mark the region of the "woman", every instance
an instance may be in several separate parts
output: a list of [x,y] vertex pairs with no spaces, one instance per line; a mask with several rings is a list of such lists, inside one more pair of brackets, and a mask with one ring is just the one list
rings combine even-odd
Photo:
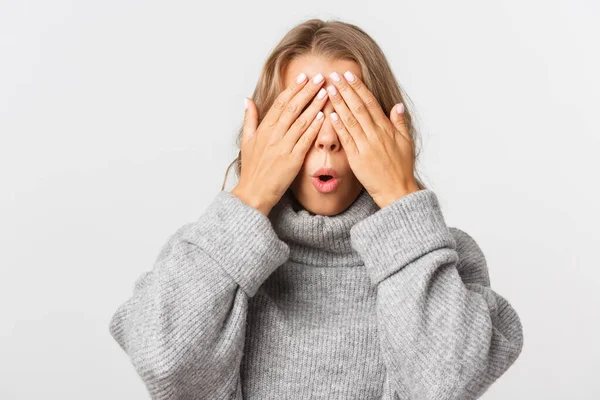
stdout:
[[415,169],[415,131],[401,91],[379,46],[361,29],[347,22],[311,20],[295,27],[279,43],[267,61],[252,99],[246,99],[245,119],[240,135],[241,152],[235,162],[240,183],[230,192],[222,190],[197,220],[181,227],[165,244],[152,270],[145,272],[136,283],[131,297],[118,308],[110,323],[110,332],[129,357],[154,399],[476,399],[515,362],[524,344],[520,318],[507,300],[491,289],[485,257],[471,235],[446,225],[436,195],[419,180]]

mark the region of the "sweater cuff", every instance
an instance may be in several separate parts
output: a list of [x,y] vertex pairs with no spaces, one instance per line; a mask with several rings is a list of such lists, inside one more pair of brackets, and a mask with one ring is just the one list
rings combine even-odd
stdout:
[[215,260],[223,269],[246,293],[250,297],[254,296],[264,281],[281,265],[289,258],[289,248],[287,244],[278,238],[269,218],[230,192],[226,191],[221,191],[189,230],[186,236],[188,241],[200,247],[204,252]]
[[373,285],[377,285],[382,281],[413,261],[434,250],[442,248],[449,248],[456,249],[456,244],[454,238],[444,220],[437,197],[431,189],[422,189],[404,196],[380,209],[373,214],[355,224],[350,230],[352,247],[361,255]]

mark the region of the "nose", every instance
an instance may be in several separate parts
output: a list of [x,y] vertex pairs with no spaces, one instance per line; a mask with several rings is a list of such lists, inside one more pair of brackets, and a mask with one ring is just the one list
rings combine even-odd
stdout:
[[330,113],[334,111],[333,107],[327,102],[326,106],[322,110],[324,114],[325,121],[323,121],[318,134],[315,140],[314,145],[317,150],[324,151],[337,152],[341,150],[341,147],[338,136],[330,120]]

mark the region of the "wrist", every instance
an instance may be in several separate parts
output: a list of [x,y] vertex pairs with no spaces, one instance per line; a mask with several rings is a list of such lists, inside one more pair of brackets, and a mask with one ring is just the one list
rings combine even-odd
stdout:
[[248,193],[238,186],[237,186],[230,192],[237,197],[242,201],[248,205],[254,208],[266,216],[270,213],[272,207],[271,207],[264,201],[260,198],[252,195]]
[[419,191],[420,189],[416,183],[410,184],[398,189],[388,193],[384,196],[382,196],[375,201],[381,209],[382,208],[392,203],[409,194]]

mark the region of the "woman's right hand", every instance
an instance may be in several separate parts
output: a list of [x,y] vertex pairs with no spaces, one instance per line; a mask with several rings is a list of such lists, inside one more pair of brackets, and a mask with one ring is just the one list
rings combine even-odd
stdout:
[[[305,75],[301,74],[305,78],[300,82],[296,81],[290,86],[279,94],[258,127],[257,128],[258,114],[257,109],[252,99],[247,99],[248,105],[245,114],[241,146],[241,175],[238,185],[230,192],[249,205],[255,208],[267,216],[274,205],[278,202],[295,178],[300,170],[307,152],[317,135],[324,119],[321,111],[327,99],[327,93],[324,88],[318,89],[323,85],[324,79],[320,73],[309,81]],[[298,117],[306,104],[313,98],[312,104]]]

